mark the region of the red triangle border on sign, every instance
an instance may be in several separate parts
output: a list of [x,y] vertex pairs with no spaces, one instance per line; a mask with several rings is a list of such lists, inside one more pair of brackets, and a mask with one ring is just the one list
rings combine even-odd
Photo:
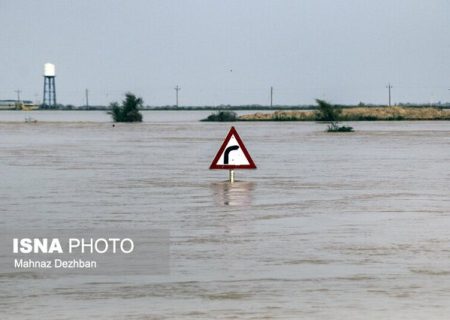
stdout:
[[[223,143],[215,157],[210,165],[209,169],[225,169],[229,170],[234,169],[255,169],[257,168],[254,162],[246,148],[242,140],[236,130],[234,126],[232,126]],[[217,164],[229,141],[233,135],[236,139],[240,147],[243,152],[249,163],[248,165],[221,165]]]

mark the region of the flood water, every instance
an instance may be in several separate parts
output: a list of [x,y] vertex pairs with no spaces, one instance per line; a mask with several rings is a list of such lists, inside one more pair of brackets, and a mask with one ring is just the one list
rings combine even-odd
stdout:
[[205,115],[193,112],[164,112],[152,119],[153,112],[145,113],[146,123],[112,125],[97,119],[97,113],[77,113],[74,122],[40,121],[36,123],[11,122],[11,113],[0,112],[0,229],[20,228],[41,229],[105,227],[163,229],[170,231],[170,274],[164,275],[99,277],[40,277],[32,274],[0,274],[0,319],[389,319],[448,319],[450,312],[450,122],[355,122],[355,133],[339,134],[324,133],[325,125],[306,122],[274,122],[234,123],[259,169],[236,171],[237,184],[226,183],[227,170],[209,171],[208,167],[230,127],[231,123],[204,123],[197,121]]

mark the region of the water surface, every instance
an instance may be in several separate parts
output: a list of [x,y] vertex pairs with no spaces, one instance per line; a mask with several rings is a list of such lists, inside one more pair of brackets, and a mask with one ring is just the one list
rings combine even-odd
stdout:
[[[450,312],[450,205],[449,195],[450,127],[449,122],[353,122],[356,132],[348,134],[325,134],[323,124],[299,122],[267,123],[234,123],[257,165],[258,170],[236,171],[238,182],[232,186],[226,183],[227,171],[209,171],[208,167],[231,124],[198,122],[198,112],[180,120],[181,114],[167,112],[139,124],[118,124],[113,128],[107,119],[92,119],[88,111],[87,120],[76,118],[76,122],[0,123],[0,216],[0,228],[85,228],[92,227],[168,229],[171,235],[170,275],[129,277],[41,277],[28,273],[20,275],[0,274],[0,307],[2,318],[11,319],[282,319],[447,319]],[[60,117],[58,111],[45,117]]]

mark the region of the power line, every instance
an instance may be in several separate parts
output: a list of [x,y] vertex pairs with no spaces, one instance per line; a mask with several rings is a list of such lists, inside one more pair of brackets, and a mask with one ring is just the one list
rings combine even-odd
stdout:
[[389,82],[388,85],[385,87],[388,88],[388,95],[389,97],[388,96],[389,102],[389,107],[391,107],[391,90],[393,87]]
[[19,89],[14,91],[17,93],[17,102],[20,102],[21,100],[20,93],[21,95],[21,90]]
[[270,105],[272,108],[273,104],[273,88],[271,85],[270,90]]
[[89,90],[87,89],[85,89],[85,95],[86,107],[89,108]]
[[176,95],[176,107],[180,106],[179,105],[179,92],[181,89],[178,85],[175,87]]

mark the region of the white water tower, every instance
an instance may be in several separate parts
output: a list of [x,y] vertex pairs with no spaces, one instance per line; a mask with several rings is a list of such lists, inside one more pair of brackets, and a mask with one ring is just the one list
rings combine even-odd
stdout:
[[55,69],[55,65],[51,63],[45,63],[44,66],[44,83],[43,98],[43,102],[42,107],[45,108],[56,108],[56,95],[55,80],[56,74]]

